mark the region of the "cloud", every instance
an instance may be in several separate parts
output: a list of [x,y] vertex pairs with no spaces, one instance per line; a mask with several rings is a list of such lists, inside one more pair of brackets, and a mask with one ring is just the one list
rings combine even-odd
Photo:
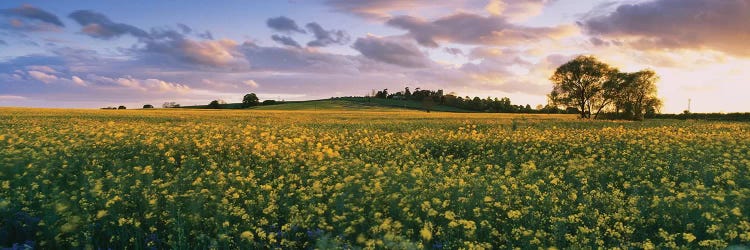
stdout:
[[539,15],[547,4],[555,1],[553,0],[490,0],[488,4],[485,6],[485,10],[489,13],[496,16],[502,16],[510,20],[517,21],[521,21],[531,17]]
[[428,15],[441,14],[445,14],[457,9],[474,11],[482,9],[486,4],[486,0],[471,0],[449,1],[419,0],[325,0],[325,3],[336,11],[352,14],[362,18],[381,20],[386,20],[390,18],[395,14],[416,13]]
[[186,37],[180,33],[174,30],[165,29],[163,30],[152,30],[148,38],[142,39],[143,47],[139,47],[131,50],[141,57],[142,60],[158,64],[168,62],[178,62],[195,66],[224,67],[242,67],[248,63],[237,50],[238,46],[237,42],[229,39],[211,40],[194,40]]
[[7,45],[9,44],[5,41],[4,40],[0,40],[0,45]]
[[147,79],[142,81],[141,82],[141,86],[145,87],[146,89],[153,90],[161,92],[186,92],[191,90],[188,86],[178,83],[168,82],[163,80],[155,79]]
[[358,72],[358,61],[352,56],[348,56],[321,52],[310,49],[306,49],[271,47],[260,46],[250,42],[246,42],[238,48],[244,55],[246,59],[250,64],[250,71],[259,72],[300,72],[322,74],[332,74],[343,73],[350,74]]
[[315,38],[315,40],[308,42],[307,46],[314,47],[324,47],[333,44],[337,44],[344,45],[350,41],[350,37],[345,31],[341,30],[326,30],[321,26],[315,22],[311,22],[305,26],[308,30],[312,32]]
[[84,26],[81,31],[90,36],[102,39],[109,39],[125,35],[130,35],[138,39],[139,43],[130,48],[121,50],[136,56],[143,62],[153,65],[160,65],[180,63],[192,66],[225,67],[245,67],[247,63],[240,53],[236,51],[238,43],[229,39],[213,40],[211,33],[207,31],[196,36],[209,40],[197,40],[189,38],[185,35],[192,32],[192,28],[182,24],[177,24],[177,29],[163,28],[153,29],[149,32],[128,24],[112,22],[106,15],[86,10],[72,12],[69,16]]
[[31,31],[56,31],[65,26],[57,16],[51,13],[36,7],[26,4],[19,6],[21,7],[0,10],[0,16],[6,17],[11,29]]
[[148,91],[151,92],[187,92],[192,89],[186,85],[153,78],[145,79],[139,79],[129,76],[125,76],[116,78],[94,75],[92,74],[86,77],[98,86],[108,87],[109,86],[122,87],[136,90],[144,92]]
[[363,38],[358,38],[354,43],[353,48],[360,52],[364,56],[370,59],[382,62],[410,68],[426,67],[430,64],[430,60],[425,53],[419,50],[419,48],[412,43],[393,40],[370,35]]
[[463,55],[463,51],[462,50],[458,48],[454,48],[448,47],[449,48],[444,48],[444,50],[445,52],[455,56]]
[[209,31],[208,30],[203,33],[200,33],[196,35],[199,37],[205,39],[212,40],[214,39],[213,34]]
[[76,21],[79,24],[83,26],[82,31],[83,33],[95,38],[104,39],[109,39],[118,37],[123,35],[128,34],[138,38],[148,38],[148,33],[141,29],[134,26],[122,23],[116,23],[112,21],[106,16],[102,14],[88,10],[79,10],[70,14],[69,17]]
[[267,19],[266,24],[268,27],[276,31],[288,33],[296,32],[301,33],[306,33],[306,31],[302,29],[297,25],[295,21],[287,17],[283,16],[272,18]]
[[58,80],[58,77],[54,75],[45,73],[44,72],[31,70],[27,72],[29,76],[33,78],[46,84],[48,84]]
[[57,71],[49,66],[43,65],[31,65],[25,67],[26,69],[38,71],[48,73],[53,73],[51,74],[58,73]]
[[82,86],[86,86],[86,82],[79,77],[77,76],[72,76],[71,79],[75,84]]
[[492,79],[503,78],[514,74],[513,69],[515,68],[529,68],[533,66],[532,63],[522,58],[522,52],[513,49],[488,47],[479,47],[472,50],[468,55],[469,59],[482,61],[475,63],[467,63],[462,66],[461,70],[466,73],[475,78],[482,79]]
[[390,18],[395,14],[402,14],[406,13],[426,15],[446,15],[450,11],[461,10],[475,13],[484,12],[497,16],[501,16],[509,20],[516,21],[521,21],[540,14],[546,5],[557,0],[471,0],[449,1],[418,0],[328,0],[325,3],[337,11],[353,14],[364,18],[373,19],[386,20]]
[[597,46],[609,46],[611,43],[600,38],[596,37],[591,37],[589,40],[592,45]]
[[273,41],[274,41],[283,45],[288,46],[300,48],[302,46],[298,43],[292,38],[288,36],[286,36],[272,35],[271,37]]
[[182,56],[189,61],[195,62],[197,63],[218,66],[226,65],[237,60],[233,51],[232,51],[238,44],[232,40],[226,39],[221,40],[213,41],[197,41],[185,40],[182,44],[181,48]]
[[259,87],[258,83],[253,80],[246,80],[241,82],[244,84],[252,88],[257,88]]
[[545,39],[557,39],[569,36],[576,32],[575,27],[565,25],[554,27],[530,27],[513,24],[500,16],[482,16],[474,14],[461,12],[449,16],[443,17],[433,21],[429,21],[421,18],[409,16],[398,16],[387,21],[388,25],[409,31],[409,35],[414,37],[419,44],[428,47],[439,47],[438,42],[449,42],[465,44],[482,45],[514,45],[535,42]]
[[707,49],[719,51],[734,55],[745,56],[750,56],[747,43],[750,38],[750,27],[747,20],[750,15],[750,3],[745,0],[728,0],[724,1],[704,0],[657,0],[619,5],[613,12],[601,15],[590,14],[579,23],[588,34],[607,38],[617,42],[622,42],[635,48],[647,50],[672,49]]
[[64,25],[57,16],[41,9],[34,7],[30,5],[22,5],[21,7],[5,10],[10,14],[17,16],[40,21],[52,24],[60,27],[64,27]]
[[390,17],[389,12],[398,10],[414,8],[431,2],[435,5],[435,1],[416,0],[409,1],[399,0],[327,0],[326,3],[334,8],[335,10],[343,12],[352,13],[356,15],[368,18],[381,18],[379,19]]
[[0,95],[0,101],[10,101],[19,100],[23,100],[27,99],[26,97],[13,95]]
[[192,32],[192,28],[184,24],[180,23],[178,23],[177,26],[183,34],[188,34]]
[[524,57],[529,52],[521,50],[505,47],[478,47],[471,50],[466,56],[471,62],[464,64],[457,68],[454,74],[457,78],[458,84],[453,85],[457,87],[464,86],[479,91],[501,92],[506,94],[511,93],[518,93],[526,95],[538,96],[542,96],[549,91],[549,86],[546,80],[549,77],[548,70],[551,66],[544,60],[536,62],[525,59]]

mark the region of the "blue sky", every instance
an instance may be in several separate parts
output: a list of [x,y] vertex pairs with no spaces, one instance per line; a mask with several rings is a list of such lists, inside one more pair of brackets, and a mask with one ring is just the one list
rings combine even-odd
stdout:
[[455,1],[393,0],[236,1],[0,1],[0,106],[67,107],[92,108],[121,105],[132,107],[174,101],[184,105],[205,104],[216,98],[236,103],[245,93],[255,92],[263,99],[305,100],[347,95],[365,95],[376,89],[400,90],[406,87],[440,89],[463,96],[508,97],[516,104],[544,104],[551,85],[548,78],[557,66],[580,54],[589,54],[629,72],[651,67],[660,75],[659,94],[665,101],[663,112],[681,112],[691,97],[695,112],[729,112],[750,110],[750,100],[738,93],[747,92],[748,49],[750,0],[644,0],[640,1],[578,0],[459,0]]

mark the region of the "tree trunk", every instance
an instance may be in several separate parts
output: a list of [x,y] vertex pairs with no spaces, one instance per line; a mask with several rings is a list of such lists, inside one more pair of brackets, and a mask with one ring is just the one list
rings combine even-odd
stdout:
[[580,107],[581,117],[579,118],[586,118],[585,107],[586,107],[584,102],[582,102],[580,103]]

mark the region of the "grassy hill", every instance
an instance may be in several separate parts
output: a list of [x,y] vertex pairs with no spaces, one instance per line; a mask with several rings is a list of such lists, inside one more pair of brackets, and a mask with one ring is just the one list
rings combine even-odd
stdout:
[[[339,98],[319,100],[286,102],[277,104],[256,106],[248,109],[265,110],[355,110],[378,111],[418,110],[424,110],[422,103],[416,101],[356,97],[346,97],[344,98]],[[432,111],[455,112],[473,112],[471,111],[448,106],[436,105],[431,108]],[[231,103],[229,104],[220,104],[221,108],[226,109],[241,109],[241,103]],[[186,106],[183,108],[206,108],[206,105],[199,105],[197,106]]]

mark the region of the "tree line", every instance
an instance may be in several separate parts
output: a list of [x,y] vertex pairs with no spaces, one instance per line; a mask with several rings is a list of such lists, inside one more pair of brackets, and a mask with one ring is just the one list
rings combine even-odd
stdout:
[[433,90],[417,88],[412,92],[408,86],[402,91],[391,93],[387,88],[373,93],[370,97],[374,98],[400,100],[406,100],[422,102],[423,107],[428,111],[435,105],[440,105],[473,111],[497,113],[564,113],[568,112],[577,113],[577,110],[562,110],[555,106],[549,105],[544,106],[538,105],[535,110],[530,104],[522,105],[514,105],[508,97],[496,98],[488,97],[484,98],[467,96],[463,97],[459,96],[454,93],[444,94],[443,89]]

